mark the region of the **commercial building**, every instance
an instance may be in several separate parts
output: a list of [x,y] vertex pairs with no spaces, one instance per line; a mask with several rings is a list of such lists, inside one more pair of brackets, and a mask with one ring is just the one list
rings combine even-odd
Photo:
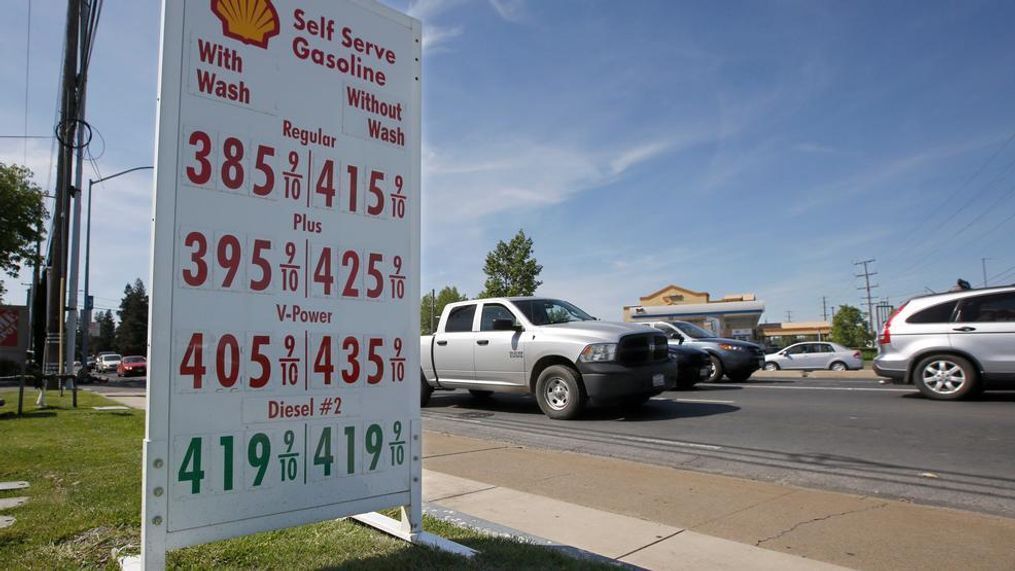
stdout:
[[802,322],[765,323],[758,326],[758,342],[767,347],[782,347],[802,341],[812,341],[827,340],[831,331],[831,324],[826,321],[810,321]]
[[764,303],[756,299],[755,294],[743,294],[727,295],[717,300],[712,300],[709,293],[691,290],[672,284],[640,298],[640,304],[623,307],[623,320],[629,322],[672,321],[677,320],[690,322],[713,332],[718,336],[753,341],[757,341],[757,330],[760,318],[764,310]]

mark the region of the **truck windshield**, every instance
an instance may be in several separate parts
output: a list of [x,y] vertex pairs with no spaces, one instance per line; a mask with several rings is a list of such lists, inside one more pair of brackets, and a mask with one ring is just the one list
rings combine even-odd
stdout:
[[710,338],[715,336],[714,334],[704,329],[690,323],[682,322],[676,322],[672,324],[675,326],[688,336],[695,339]]
[[596,319],[577,307],[565,301],[550,299],[535,299],[531,300],[518,300],[512,302],[527,318],[533,325],[548,325],[580,321],[590,321]]

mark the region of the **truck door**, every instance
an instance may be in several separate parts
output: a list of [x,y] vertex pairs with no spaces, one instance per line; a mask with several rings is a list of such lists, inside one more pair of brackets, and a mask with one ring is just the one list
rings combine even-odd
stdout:
[[475,374],[474,354],[475,336],[473,332],[473,323],[476,310],[476,303],[453,308],[448,315],[442,331],[434,335],[434,364],[442,385],[451,385],[456,381],[473,381]]
[[499,303],[484,303],[481,312],[479,334],[476,338],[475,354],[476,380],[490,384],[523,386],[527,385],[522,335],[519,330],[499,331],[494,330],[494,321],[499,319],[512,321],[518,324],[518,320],[508,307]]

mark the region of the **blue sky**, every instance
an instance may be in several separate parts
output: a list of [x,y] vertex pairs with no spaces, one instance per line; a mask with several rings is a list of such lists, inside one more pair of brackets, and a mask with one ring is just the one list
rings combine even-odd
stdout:
[[[752,291],[765,301],[767,321],[818,319],[823,295],[830,305],[859,304],[853,261],[875,257],[877,295],[895,302],[928,289],[945,290],[959,277],[982,283],[981,258],[987,257],[988,277],[1015,283],[1015,35],[1015,4],[1008,2],[760,2],[426,0],[388,3],[421,18],[425,24],[422,277],[424,291],[450,284],[473,296],[482,289],[484,254],[522,228],[533,238],[544,282],[538,293],[567,298],[602,318],[619,319],[622,307],[670,283],[719,295]],[[93,58],[88,110],[103,139],[92,145],[98,168],[104,174],[152,162],[158,38],[158,2],[106,0]],[[116,307],[126,282],[147,277],[151,180],[144,172],[104,184],[95,197],[93,287],[98,307]],[[57,0],[32,2],[28,133],[52,132],[64,10]],[[8,0],[0,31],[0,135],[21,134],[24,128],[27,0]],[[42,186],[50,179],[50,141],[0,139],[0,162],[27,161]],[[6,279],[12,300],[23,299],[22,279]]]

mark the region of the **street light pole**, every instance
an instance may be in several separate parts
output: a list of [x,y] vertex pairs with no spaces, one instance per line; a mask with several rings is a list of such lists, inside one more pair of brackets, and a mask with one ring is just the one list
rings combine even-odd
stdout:
[[95,180],[89,179],[87,207],[87,224],[85,250],[84,289],[84,308],[82,312],[82,321],[84,329],[82,337],[82,354],[85,361],[82,366],[87,364],[89,345],[89,330],[91,322],[91,313],[93,304],[90,298],[90,248],[92,197],[92,188],[94,184],[100,183],[132,172],[155,168],[152,166],[143,166],[129,169]]

